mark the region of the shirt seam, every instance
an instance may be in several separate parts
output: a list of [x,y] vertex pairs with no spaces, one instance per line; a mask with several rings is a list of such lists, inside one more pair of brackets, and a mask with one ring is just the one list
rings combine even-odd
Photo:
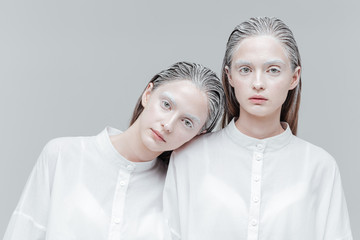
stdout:
[[173,237],[174,235],[177,239],[181,239],[181,238],[180,234],[175,231],[174,229],[169,226],[169,229],[172,235]]
[[14,215],[18,215],[28,219],[29,220],[33,223],[33,225],[42,231],[46,232],[46,227],[36,222],[34,218],[28,215],[18,211],[16,211],[12,214]]

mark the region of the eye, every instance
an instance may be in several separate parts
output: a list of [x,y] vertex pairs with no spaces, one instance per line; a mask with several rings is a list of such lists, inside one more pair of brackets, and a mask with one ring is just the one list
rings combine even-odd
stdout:
[[251,71],[251,69],[249,67],[245,66],[239,68],[239,72],[244,75],[250,73]]
[[193,128],[193,124],[191,120],[187,119],[183,119],[182,121],[187,128]]
[[161,107],[167,110],[171,109],[171,105],[168,101],[164,100],[162,100],[161,103]]
[[280,73],[280,69],[277,67],[270,67],[268,70],[269,73],[274,74],[275,74],[275,75]]

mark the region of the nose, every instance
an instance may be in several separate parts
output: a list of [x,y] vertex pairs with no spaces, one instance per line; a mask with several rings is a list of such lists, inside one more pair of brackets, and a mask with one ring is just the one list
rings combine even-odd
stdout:
[[254,89],[258,91],[266,89],[265,88],[265,83],[263,77],[261,73],[257,73],[254,80],[253,80],[252,84]]
[[167,123],[163,125],[163,126],[165,130],[166,131],[170,133],[172,132],[172,130],[171,126]]
[[174,130],[173,129],[175,122],[175,116],[172,116],[166,119],[164,119],[164,120],[161,124],[161,125],[164,129],[166,132],[170,133]]

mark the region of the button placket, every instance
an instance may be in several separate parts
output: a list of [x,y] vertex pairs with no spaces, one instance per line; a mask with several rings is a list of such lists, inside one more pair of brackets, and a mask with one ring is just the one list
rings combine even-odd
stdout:
[[116,216],[113,220],[115,224],[120,224],[121,223],[121,219],[117,217]]
[[255,153],[255,160],[260,161],[263,159],[263,154],[261,153]]
[[135,167],[135,166],[129,164],[129,165],[126,166],[126,169],[130,172],[134,171]]
[[265,145],[261,143],[254,146],[252,165],[251,182],[251,194],[249,214],[248,235],[249,240],[258,240],[259,218],[260,214],[261,194],[261,181],[264,153]]
[[131,173],[133,170],[133,168],[129,169],[129,166],[134,167],[130,165],[128,165],[128,166],[120,168],[118,176],[117,184],[113,202],[112,213],[112,220],[110,225],[110,229],[109,240],[118,239],[122,238],[121,237],[121,228],[123,221],[124,216],[125,200],[127,190],[130,179]]
[[256,148],[258,151],[262,151],[264,149],[264,145],[262,144],[258,144],[257,143]]
[[251,221],[251,225],[255,227],[256,225],[257,227],[257,221],[258,220],[254,219]]

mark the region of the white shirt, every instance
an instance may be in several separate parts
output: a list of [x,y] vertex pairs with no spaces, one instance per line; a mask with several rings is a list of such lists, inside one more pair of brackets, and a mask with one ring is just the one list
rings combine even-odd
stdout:
[[163,238],[162,196],[166,170],[162,163],[156,159],[148,162],[136,163],[127,160],[120,155],[113,146],[108,135],[122,133],[117,129],[107,128],[97,136],[91,137],[83,137],[61,138],[50,141],[43,150],[29,178],[17,207],[12,216],[3,240],[70,240],[74,239],[93,240],[115,240],[126,239],[137,240],[141,239],[158,240]]
[[281,134],[270,138],[259,140],[245,135],[240,132],[232,121],[226,128],[220,131],[201,136],[173,153],[170,162],[164,190],[164,211],[173,239],[194,240],[204,239],[209,240],[217,240],[221,239],[236,240],[351,240],[352,237],[347,209],[337,165],[333,158],[324,150],[294,136],[289,127]]

